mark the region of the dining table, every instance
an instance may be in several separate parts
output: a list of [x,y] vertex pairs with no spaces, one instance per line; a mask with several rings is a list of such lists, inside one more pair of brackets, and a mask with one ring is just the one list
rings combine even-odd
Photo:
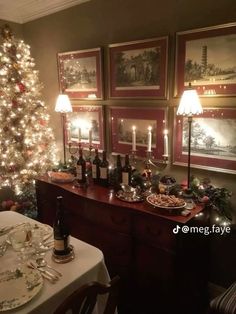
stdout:
[[[11,309],[6,306],[2,306],[4,302],[2,295],[5,288],[11,290],[11,285],[17,285],[17,281],[12,280],[8,282],[1,280],[1,274],[12,273],[13,270],[26,267],[27,261],[19,258],[19,252],[15,251],[11,245],[9,244],[5,253],[0,258],[0,312],[7,313],[13,313],[24,314],[28,313],[43,314],[49,314],[54,313],[55,309],[71,294],[80,287],[85,284],[92,281],[97,281],[101,283],[108,283],[110,279],[104,260],[103,252],[96,247],[70,236],[70,244],[72,245],[74,253],[74,258],[66,263],[58,263],[53,260],[53,248],[46,249],[43,257],[49,265],[62,274],[54,284],[45,278],[41,278],[42,283],[40,288],[37,286],[35,295],[29,297],[31,298],[23,304]],[[35,220],[13,211],[0,211],[0,231],[7,227],[12,226],[12,230],[17,225],[23,223],[36,224],[49,233],[49,239],[53,239],[53,228],[47,225],[42,224]],[[98,299],[96,309],[97,313],[101,313],[104,306],[104,298]],[[8,236],[0,233],[0,242]],[[41,273],[35,270],[41,277]]]

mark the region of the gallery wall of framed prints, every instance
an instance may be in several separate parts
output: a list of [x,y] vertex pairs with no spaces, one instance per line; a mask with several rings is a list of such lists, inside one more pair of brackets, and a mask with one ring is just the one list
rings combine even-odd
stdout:
[[[67,140],[76,146],[79,140],[79,121],[89,119],[92,128],[93,140],[93,145],[101,150],[105,149],[109,152],[125,154],[132,152],[132,135],[135,126],[137,157],[142,158],[146,156],[148,141],[148,128],[151,127],[151,147],[155,159],[163,159],[164,155],[172,165],[186,165],[186,153],[187,127],[186,118],[170,114],[177,106],[183,92],[189,84],[197,90],[204,111],[202,115],[193,118],[191,163],[193,167],[220,172],[236,173],[236,155],[235,150],[236,144],[236,111],[233,106],[225,105],[224,99],[236,96],[236,23],[230,23],[221,25],[182,31],[175,34],[133,41],[108,44],[104,47],[58,53],[58,71],[60,92],[68,94],[73,104],[73,113],[68,115],[67,124]],[[88,132],[84,129],[80,135],[82,141],[87,148],[89,137]],[[174,47],[175,52],[170,54],[169,47]],[[216,105],[212,106],[214,98],[218,100]],[[171,62],[169,55],[175,56]],[[230,135],[224,139],[225,132]],[[86,105],[79,102],[86,100]],[[169,81],[174,82],[171,88]],[[174,65],[170,72],[170,64]],[[168,132],[174,136],[168,137]],[[106,55],[107,61],[103,62]]]

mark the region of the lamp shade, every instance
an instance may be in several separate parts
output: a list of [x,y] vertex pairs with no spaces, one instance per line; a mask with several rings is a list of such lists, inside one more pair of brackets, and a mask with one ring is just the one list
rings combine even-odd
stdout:
[[177,110],[177,115],[185,115],[189,116],[201,114],[203,111],[197,92],[195,89],[188,89],[184,91],[182,96],[180,102],[179,106]]
[[69,99],[68,95],[63,94],[59,94],[56,102],[55,111],[58,112],[63,113],[72,112],[72,108],[71,103]]

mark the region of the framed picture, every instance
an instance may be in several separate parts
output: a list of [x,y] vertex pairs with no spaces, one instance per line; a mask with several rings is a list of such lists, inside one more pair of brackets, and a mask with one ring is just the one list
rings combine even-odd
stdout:
[[151,148],[154,158],[162,160],[164,155],[168,155],[168,144],[165,139],[165,146],[164,143],[164,131],[167,127],[167,117],[166,119],[167,112],[165,108],[154,108],[150,107],[146,108],[128,107],[110,107],[111,131],[111,145],[113,153],[130,154],[132,150],[136,150],[136,155],[140,157],[146,157],[147,151]]
[[72,99],[81,99],[98,100],[103,98],[102,70],[101,48],[93,48],[95,49],[83,50],[62,53],[58,53],[58,70],[60,90],[62,93],[66,93]]
[[176,56],[175,79],[175,96],[181,96],[185,87],[190,83],[194,87],[196,88],[200,96],[229,96],[236,95],[236,60],[235,56],[236,46],[236,23],[229,24],[182,32],[177,33],[176,37]]
[[67,146],[70,142],[71,147],[78,147],[79,143],[81,143],[82,147],[86,147],[89,148],[90,144],[93,148],[104,149],[104,135],[103,110],[102,106],[73,106],[73,112],[66,114],[66,125],[67,135],[66,133]]
[[168,45],[168,37],[164,37],[160,38],[157,38],[139,41],[136,41],[109,45],[109,63],[110,85],[109,83],[110,91],[110,98],[153,98],[166,99],[167,95],[167,79]]
[[[204,109],[203,114],[193,117],[192,127],[191,148],[191,167],[217,171],[231,173],[236,173],[236,109],[228,108],[220,109],[218,108]],[[175,122],[174,157],[174,164],[179,165],[187,165],[188,149],[188,124],[187,117],[179,116],[175,115]]]

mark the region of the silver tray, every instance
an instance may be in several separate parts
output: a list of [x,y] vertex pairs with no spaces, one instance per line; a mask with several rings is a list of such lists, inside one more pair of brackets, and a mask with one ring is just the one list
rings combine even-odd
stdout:
[[124,192],[124,191],[121,190],[117,192],[116,197],[121,200],[127,202],[131,203],[142,202],[143,200],[143,199],[142,195],[136,195],[135,193],[135,195],[131,197],[127,197]]

